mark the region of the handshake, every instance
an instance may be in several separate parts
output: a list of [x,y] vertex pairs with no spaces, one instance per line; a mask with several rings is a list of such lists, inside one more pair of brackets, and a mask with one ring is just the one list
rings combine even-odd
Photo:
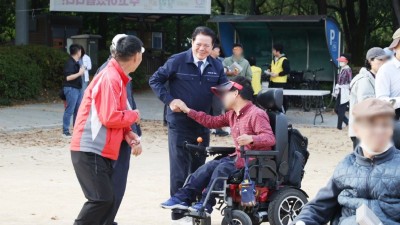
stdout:
[[174,99],[174,100],[170,102],[169,106],[172,111],[175,112],[182,112],[187,113],[191,110],[187,106],[182,100],[178,99]]

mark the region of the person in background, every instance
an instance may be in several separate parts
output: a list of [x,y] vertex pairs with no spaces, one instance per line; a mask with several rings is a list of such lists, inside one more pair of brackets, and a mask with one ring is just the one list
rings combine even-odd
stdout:
[[390,103],[374,98],[369,98],[355,105],[352,112],[354,119],[353,127],[356,135],[360,142],[354,151],[343,159],[336,167],[332,176],[325,187],[319,190],[315,198],[305,205],[299,214],[290,225],[316,225],[327,224],[333,220],[339,223],[329,223],[332,224],[350,225],[358,224],[356,218],[357,209],[364,204],[368,206],[377,217],[381,220],[381,224],[388,224],[392,225],[400,223],[400,177],[400,151],[393,146],[392,141],[394,126],[393,118],[395,114],[393,107]]
[[113,162],[119,158],[120,146],[124,139],[132,149],[132,154],[136,156],[141,155],[141,149],[135,148],[136,145],[140,144],[140,139],[131,129],[131,125],[140,120],[140,115],[138,110],[132,110],[129,105],[127,95],[126,86],[130,79],[128,75],[137,69],[142,60],[142,54],[144,50],[142,41],[134,36],[129,35],[120,39],[117,44],[114,58],[110,59],[107,66],[95,77],[85,93],[81,106],[78,111],[77,122],[78,126],[75,126],[70,148],[71,152],[71,157],[75,172],[84,194],[87,199],[73,225],[109,225],[113,223],[115,198],[112,179],[113,171]]
[[[233,51],[232,49],[233,55],[229,57],[228,57],[223,60],[223,66],[227,69],[226,71],[226,75],[227,75],[229,79],[231,79],[237,76],[243,76],[250,80],[252,79],[252,75],[250,65],[248,61],[243,57],[243,48],[242,44],[236,42],[233,46]],[[236,67],[233,69],[231,68],[234,63],[236,63],[241,67],[241,71],[237,68]]]
[[[196,28],[192,35],[192,47],[188,50],[171,56],[164,65],[157,70],[149,79],[149,85],[160,100],[165,104],[169,106],[167,114],[168,128],[169,161],[170,165],[170,195],[173,196],[183,185],[187,177],[205,163],[206,155],[198,154],[193,154],[184,148],[184,142],[197,143],[197,138],[201,136],[204,142],[200,143],[204,146],[208,146],[210,141],[210,130],[199,124],[189,117],[179,109],[178,104],[183,102],[191,108],[209,114],[211,110],[212,100],[212,96],[211,87],[224,83],[228,81],[221,63],[217,60],[210,56],[216,37],[214,31],[207,27],[202,26]],[[179,218],[172,214],[173,224],[178,222],[174,220],[185,221],[192,218]],[[166,82],[169,84],[169,88],[164,87]]]
[[210,55],[214,58],[219,60],[222,63],[224,60],[224,58],[220,57],[221,53],[221,49],[219,45],[215,44],[213,47],[213,49]]
[[[113,225],[118,225],[114,220],[117,214],[126,190],[128,174],[130,165],[131,152],[131,146],[124,140],[123,140],[120,147],[118,159],[115,161],[113,161],[113,172],[112,176],[113,190],[115,196],[114,201],[114,208],[113,215],[110,217],[114,222]],[[96,76],[102,69],[106,68],[111,59],[115,58],[117,45],[119,40],[127,36],[126,34],[117,34],[112,40],[110,48],[110,56],[108,60],[99,68],[95,75]],[[133,110],[137,109],[136,103],[134,99],[132,85],[132,81],[128,81],[126,88],[128,101],[130,105]],[[131,130],[141,138],[142,135],[140,124],[135,123],[131,125]],[[139,144],[135,145],[133,151],[134,152],[142,151],[142,146],[140,142]]]
[[344,56],[342,56],[337,59],[339,63],[340,69],[337,80],[337,84],[336,84],[334,93],[333,94],[336,98],[335,112],[338,116],[337,129],[342,130],[342,126],[344,122],[347,126],[348,124],[348,119],[345,115],[348,107],[349,101],[350,87],[350,83],[352,79],[352,71],[348,64],[348,59]]
[[399,120],[400,116],[400,27],[393,35],[393,40],[389,48],[396,54],[392,58],[379,69],[376,79],[375,88],[376,86],[376,97],[393,103],[396,110],[396,120]]
[[73,125],[74,127],[79,105],[80,107],[81,99],[82,77],[84,74],[84,68],[80,66],[78,61],[81,57],[81,46],[76,44],[72,44],[69,48],[70,57],[67,61],[64,66],[64,74],[63,89],[66,100],[65,105],[66,105],[63,116],[63,137],[70,138],[71,136],[70,131],[70,127],[71,117],[73,117]]
[[81,46],[81,55],[82,55],[79,61],[80,66],[84,68],[85,69],[84,74],[84,76],[82,76],[82,85],[81,94],[83,97],[84,92],[86,89],[90,80],[89,73],[89,72],[92,68],[92,65],[90,57],[87,55],[83,46]]
[[251,82],[254,92],[255,97],[261,90],[261,79],[262,69],[256,65],[257,62],[255,57],[253,56],[248,59],[248,60],[250,64],[252,73],[252,78]]
[[379,69],[386,61],[388,57],[384,50],[378,47],[374,47],[369,49],[366,55],[365,67],[361,68],[359,74],[354,77],[350,84],[350,90],[349,125],[349,135],[353,143],[353,149],[355,149],[359,142],[356,136],[352,126],[354,119],[351,113],[354,105],[368,98],[375,98],[375,77]]
[[[215,116],[221,115],[223,112],[223,105],[221,99],[214,95],[213,94],[212,105],[212,115]],[[211,53],[210,56],[218,60],[222,63],[224,59],[221,57],[220,56],[220,49],[219,45],[215,44]],[[229,133],[221,128],[216,128],[218,129],[211,129],[212,133],[215,133],[216,136],[221,136],[221,137],[229,135]]]
[[[184,186],[169,199],[163,203],[161,203],[161,207],[167,209],[189,209],[189,211],[198,211],[202,207],[209,189],[214,181],[220,177],[228,177],[237,170],[244,167],[244,159],[240,157],[240,146],[244,146],[246,150],[270,150],[275,144],[275,137],[272,130],[267,113],[256,106],[252,102],[254,92],[251,87],[251,83],[246,77],[238,76],[231,81],[213,88],[215,94],[222,98],[225,108],[228,110],[224,115],[214,116],[188,108],[182,101],[178,107],[191,118],[203,125],[210,128],[216,128],[226,126],[230,126],[232,131],[232,137],[236,148],[236,152],[229,156],[210,161],[199,168],[192,174]],[[206,204],[206,212],[210,214],[216,202],[214,194]],[[191,204],[198,195],[202,195],[202,199],[191,207]],[[215,188],[222,188],[222,181],[218,182]]]
[[[272,58],[271,64],[267,72],[270,76],[270,80],[269,87],[274,88],[280,88],[285,89],[287,84],[288,75],[289,75],[291,70],[290,67],[290,63],[286,56],[283,52],[284,52],[284,46],[281,44],[277,43],[273,45],[272,50],[273,60]],[[284,96],[283,107],[285,112],[287,111],[288,107],[288,102],[289,102],[286,96]]]

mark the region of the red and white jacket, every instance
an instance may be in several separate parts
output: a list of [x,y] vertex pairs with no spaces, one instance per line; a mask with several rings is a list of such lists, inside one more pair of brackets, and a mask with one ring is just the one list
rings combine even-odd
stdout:
[[73,151],[91,152],[113,160],[117,160],[121,143],[124,138],[124,134],[132,130],[130,126],[138,120],[138,114],[130,108],[127,98],[126,86],[130,79],[123,71],[115,59],[111,59],[106,68],[101,71],[93,80],[85,91],[76,119],[70,149]]

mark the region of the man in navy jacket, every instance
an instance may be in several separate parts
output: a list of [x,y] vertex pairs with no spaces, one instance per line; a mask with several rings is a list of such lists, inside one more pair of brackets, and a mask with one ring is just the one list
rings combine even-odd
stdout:
[[[205,156],[188,152],[183,146],[185,142],[192,143],[196,143],[197,137],[202,137],[203,141],[201,144],[205,146],[209,146],[209,130],[196,122],[180,111],[178,104],[181,100],[189,107],[195,110],[210,113],[213,95],[210,88],[228,81],[223,68],[222,64],[210,56],[215,39],[215,33],[210,29],[206,27],[197,27],[192,35],[192,48],[186,51],[171,56],[164,65],[157,70],[150,79],[149,83],[154,92],[163,103],[169,106],[167,113],[169,152],[170,170],[170,193],[172,197],[183,185],[188,175],[205,163]],[[167,91],[165,85],[168,80],[169,86]]]

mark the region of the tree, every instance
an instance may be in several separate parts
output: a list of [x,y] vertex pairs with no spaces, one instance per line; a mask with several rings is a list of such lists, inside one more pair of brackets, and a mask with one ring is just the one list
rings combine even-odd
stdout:
[[392,0],[393,11],[396,21],[397,22],[396,27],[399,27],[400,25],[400,0]]

